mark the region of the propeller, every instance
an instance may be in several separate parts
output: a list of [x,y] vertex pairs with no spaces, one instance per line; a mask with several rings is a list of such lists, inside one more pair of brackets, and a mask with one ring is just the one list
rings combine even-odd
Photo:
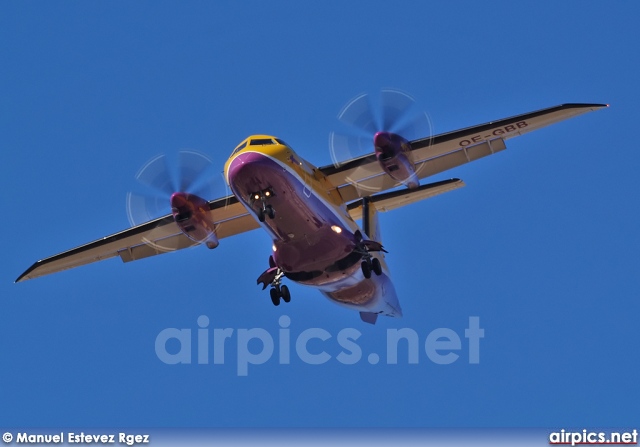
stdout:
[[[206,201],[231,195],[221,172],[217,172],[210,158],[199,152],[188,150],[182,150],[171,156],[159,155],[146,162],[137,173],[135,177],[136,183],[133,189],[127,193],[126,202],[127,216],[131,226],[136,226],[165,215],[173,213],[176,218],[181,219],[181,214],[176,216],[175,206],[182,206],[189,201],[200,206],[206,206]],[[180,248],[178,238],[167,238],[166,229],[159,228],[150,232],[145,242],[157,249],[163,251],[172,251]],[[206,236],[194,237],[192,233],[186,235],[198,242],[206,242]]]
[[[335,166],[339,167],[351,159],[371,154],[374,150],[374,140],[377,134],[382,132],[396,135],[407,141],[430,137],[432,133],[432,125],[429,116],[420,108],[412,97],[401,91],[393,89],[384,89],[376,94],[363,93],[355,97],[345,105],[337,116],[338,122],[336,130],[330,133],[329,141],[331,157]],[[363,168],[358,168],[347,179],[353,184],[375,172],[368,173]],[[380,185],[369,182],[367,185],[358,184],[358,188],[363,189],[369,194],[380,190]]]

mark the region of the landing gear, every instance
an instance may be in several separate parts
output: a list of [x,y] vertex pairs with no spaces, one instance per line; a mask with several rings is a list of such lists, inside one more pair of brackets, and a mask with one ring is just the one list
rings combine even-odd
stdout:
[[284,303],[289,303],[291,299],[291,296],[288,288],[286,285],[282,285],[281,288],[281,293],[282,299],[286,302]]
[[270,219],[274,219],[275,217],[275,209],[270,205],[266,205],[265,209],[266,213]]
[[380,262],[378,258],[373,258],[371,262],[371,268],[376,275],[379,276],[382,274],[382,267]]
[[261,208],[258,212],[258,218],[260,222],[265,222],[267,216],[271,219],[275,219],[275,209],[270,205],[264,205],[263,203],[263,208]]
[[272,303],[277,307],[280,303],[281,298],[286,303],[290,303],[291,299],[290,291],[286,285],[278,285],[270,288],[270,296]]
[[387,251],[383,248],[381,243],[373,240],[365,240],[361,232],[357,230],[354,235],[356,240],[357,245],[356,250],[363,255],[363,259],[361,265],[363,276],[367,279],[371,278],[371,272],[375,273],[378,277],[382,274],[382,267],[379,259],[372,256],[370,252],[374,252],[374,251],[387,253]]
[[284,276],[284,272],[280,268],[276,266],[275,260],[270,255],[269,262],[270,267],[259,276],[257,283],[263,285],[263,291],[269,285],[271,285],[270,296],[273,305],[278,306],[283,299],[285,303],[289,303],[291,299],[291,295],[287,286],[281,284],[282,280]]
[[363,260],[361,264],[361,266],[362,272],[365,278],[367,279],[371,278],[371,265],[369,260]]
[[267,204],[267,200],[275,196],[274,192],[271,188],[267,188],[267,189],[253,193],[252,193],[249,198],[251,205],[256,204],[258,208],[257,214],[259,222],[265,222],[267,216],[271,219],[275,219],[275,210],[271,204]]
[[278,306],[280,303],[280,294],[278,290],[274,287],[275,288],[270,289],[270,297],[272,302],[274,306]]
[[369,257],[369,258],[363,260],[361,264],[362,273],[366,279],[371,278],[371,273],[374,272],[379,277],[382,273],[382,267],[380,262],[378,258]]

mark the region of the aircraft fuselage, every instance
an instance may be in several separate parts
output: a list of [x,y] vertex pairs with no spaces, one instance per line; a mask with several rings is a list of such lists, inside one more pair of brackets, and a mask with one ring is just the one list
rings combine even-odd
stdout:
[[[249,138],[241,149],[235,151],[225,165],[225,175],[231,190],[273,240],[273,261],[289,280],[318,289],[331,300],[347,307],[363,312],[393,316],[401,316],[401,309],[383,257],[378,253],[370,254],[381,261],[382,274],[366,278],[361,268],[361,263],[364,257],[359,242],[367,237],[349,215],[335,188],[327,187],[326,178],[310,164],[300,157],[289,147],[273,137],[255,136]],[[260,142],[272,141],[270,144],[251,144],[255,141]]]

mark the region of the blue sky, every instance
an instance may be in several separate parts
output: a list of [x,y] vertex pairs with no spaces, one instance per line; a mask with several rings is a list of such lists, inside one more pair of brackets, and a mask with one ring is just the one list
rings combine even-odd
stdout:
[[[0,153],[3,248],[0,324],[0,424],[7,426],[285,427],[290,426],[484,427],[629,426],[638,423],[639,220],[636,177],[640,159],[636,149],[639,4],[632,2],[470,2],[31,2],[3,2],[0,6]],[[234,146],[248,135],[265,132],[285,139],[301,155],[318,166],[330,163],[328,136],[343,105],[357,94],[390,87],[409,92],[428,113],[436,134],[567,102],[608,103],[612,106],[506,142],[508,150],[443,174],[432,180],[459,176],[467,187],[381,216],[383,239],[405,318],[380,320],[375,327],[361,323],[357,314],[332,304],[314,290],[292,285],[293,302],[276,308],[254,282],[267,265],[271,242],[261,230],[224,240],[215,251],[197,248],[127,264],[114,259],[19,284],[12,281],[35,261],[128,227],[124,196],[135,187],[134,174],[154,155],[188,149],[204,152],[222,167]],[[190,329],[195,337],[199,315],[209,317],[209,328],[264,329],[278,342],[281,315],[289,316],[291,340],[309,328],[323,328],[333,336],[328,342],[311,341],[309,350],[331,354],[331,362],[309,366],[294,355],[289,365],[279,364],[277,355],[238,377],[234,334],[223,364],[164,364],[155,353],[155,338],[166,328]],[[434,364],[421,348],[418,364],[408,364],[406,348],[401,348],[397,365],[368,363],[368,353],[384,354],[387,329],[413,329],[422,344],[433,329],[448,328],[461,336],[460,359],[449,365]],[[337,333],[346,328],[358,329],[363,357],[355,366],[338,363]],[[480,343],[480,364],[469,364],[464,333],[472,316],[478,316],[486,337]]]

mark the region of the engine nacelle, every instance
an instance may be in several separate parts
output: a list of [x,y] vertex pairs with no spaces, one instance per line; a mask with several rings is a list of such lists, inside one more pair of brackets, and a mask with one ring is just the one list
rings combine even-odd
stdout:
[[388,132],[377,132],[374,137],[374,146],[377,159],[384,171],[395,180],[402,183],[411,189],[419,187],[419,180],[415,171],[415,166],[412,159],[409,142],[402,137],[396,134]]
[[177,192],[171,195],[171,204],[173,217],[176,223],[182,232],[193,241],[200,243],[205,243],[208,248],[212,249],[217,247],[219,243],[215,230],[215,222],[210,218],[208,202],[204,199],[196,195],[182,192]]

